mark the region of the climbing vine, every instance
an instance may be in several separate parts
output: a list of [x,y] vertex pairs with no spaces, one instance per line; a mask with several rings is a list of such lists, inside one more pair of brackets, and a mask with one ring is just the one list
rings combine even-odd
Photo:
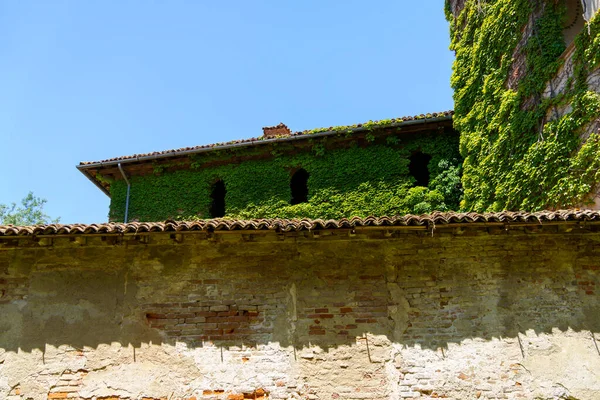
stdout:
[[[204,162],[227,158],[227,154],[196,155],[191,158],[191,168],[171,172],[157,164],[152,175],[131,177],[131,197],[129,213],[132,219],[143,221],[170,219],[210,218],[211,184],[222,179],[226,187],[226,218],[339,218],[357,216],[405,214],[457,209],[462,193],[460,178],[462,160],[458,152],[458,136],[450,132],[443,134],[433,134],[416,137],[389,137],[384,141],[361,146],[356,144],[348,148],[338,149],[334,146],[327,146],[327,141],[314,139],[312,146],[305,151],[294,154],[275,147],[267,158],[251,159],[236,163],[228,163],[206,168]],[[417,150],[432,156],[428,166],[430,179],[428,187],[417,187],[408,169],[410,154]],[[300,167],[308,172],[308,202],[291,205],[290,177]],[[117,221],[123,219],[126,196],[126,184],[119,180],[111,183],[111,200],[110,218]]]
[[[600,111],[600,97],[588,88],[586,78],[600,63],[599,17],[595,18],[576,38],[573,60],[574,74],[560,94],[546,88],[563,63],[561,55],[565,49],[561,22],[565,7],[552,0],[467,0],[459,17],[453,18],[447,1],[446,14],[451,26],[451,47],[456,53],[452,82],[455,104],[454,125],[461,135],[460,150],[465,159],[463,177],[464,196],[461,209],[479,211],[497,211],[506,209],[535,211],[541,209],[578,206],[588,202],[600,175],[599,138],[597,133],[583,134]],[[540,15],[532,26],[527,26],[531,14]],[[531,33],[523,44],[523,31]],[[526,58],[523,65],[517,64],[522,55]]]

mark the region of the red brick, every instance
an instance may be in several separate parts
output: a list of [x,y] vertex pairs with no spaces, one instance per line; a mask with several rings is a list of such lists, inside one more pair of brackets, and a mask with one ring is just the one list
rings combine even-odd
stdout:
[[188,308],[189,307],[197,307],[199,304],[196,302],[189,302],[187,303],[182,303],[181,302],[180,307]]
[[251,319],[247,316],[232,316],[225,319],[228,321],[231,322],[247,322]]
[[149,321],[153,327],[155,324],[170,325],[174,325],[180,322],[179,321],[178,319],[156,319],[154,320],[150,319]]
[[167,314],[151,313],[147,313],[146,316],[147,319],[167,319],[168,317],[168,315]]
[[57,392],[53,393],[48,393],[48,400],[53,399],[66,399],[68,395],[68,393],[66,392]]
[[237,311],[221,311],[223,312],[218,312],[217,315],[218,317],[222,317],[235,316],[237,315]]
[[207,396],[210,395],[216,395],[223,394],[224,392],[224,390],[218,389],[216,390],[205,390],[203,391],[203,395]]
[[317,318],[326,319],[332,318],[335,316],[332,314],[309,314],[311,315],[307,315],[307,318],[313,319]]
[[179,314],[175,314],[176,318],[180,318],[178,319],[184,318],[182,319],[188,318],[192,318],[196,316],[196,314],[194,313],[183,313]]
[[202,317],[197,317],[193,318],[186,318],[185,321],[187,323],[202,323],[206,322],[206,318]]
[[202,317],[213,317],[217,315],[217,313],[213,311],[200,311],[202,312],[197,312],[196,311],[195,316]]

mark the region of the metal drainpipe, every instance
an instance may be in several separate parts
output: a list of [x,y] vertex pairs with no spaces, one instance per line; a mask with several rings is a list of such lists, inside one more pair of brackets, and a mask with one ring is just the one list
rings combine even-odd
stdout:
[[120,171],[124,179],[127,184],[127,188],[126,201],[125,210],[124,223],[128,223],[128,213],[130,197],[130,183],[126,176],[126,175],[121,165],[121,163],[118,163],[118,168]]

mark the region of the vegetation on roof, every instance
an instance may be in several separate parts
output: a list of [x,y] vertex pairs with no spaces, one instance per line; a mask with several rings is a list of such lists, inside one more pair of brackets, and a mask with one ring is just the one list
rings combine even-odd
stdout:
[[352,130],[359,128],[371,129],[387,127],[391,125],[413,120],[420,120],[443,117],[452,113],[448,112],[444,112],[442,113],[431,113],[423,114],[412,117],[407,117],[397,118],[378,120],[374,121],[370,120],[364,123],[349,125],[334,126],[311,129],[296,133],[297,134],[312,134],[326,132],[347,132],[352,133]]
[[[446,111],[444,112],[423,114],[414,116],[388,119],[372,121],[372,120],[362,123],[350,125],[333,126],[320,128],[311,129],[293,133],[292,136],[301,139],[305,135],[309,136],[318,133],[331,132],[340,135],[350,136],[354,134],[356,129],[361,128],[368,130],[373,130],[379,128],[387,128],[394,124],[399,124],[403,122],[424,120],[437,118],[450,117],[453,111]],[[114,162],[139,157],[152,156],[175,153],[182,151],[217,148],[223,146],[246,143],[249,144],[266,140],[288,138],[291,136],[284,136],[266,137],[262,136],[248,139],[240,139],[186,148],[174,149],[151,153],[130,155],[97,161],[81,162],[80,164],[84,169],[86,165],[101,163]],[[310,140],[310,136],[306,138]],[[219,152],[219,149],[214,150]]]

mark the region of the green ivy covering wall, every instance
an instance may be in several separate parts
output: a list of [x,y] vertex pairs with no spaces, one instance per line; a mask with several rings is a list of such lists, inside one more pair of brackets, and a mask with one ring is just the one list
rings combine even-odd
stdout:
[[[548,82],[557,73],[562,62],[560,56],[565,49],[561,23],[564,7],[552,0],[467,0],[463,10],[456,20],[451,14],[448,0],[446,4],[447,17],[451,25],[451,47],[456,54],[452,77],[455,105],[454,126],[461,133],[460,150],[465,159],[463,176],[464,198],[461,204],[461,209],[479,211],[520,210],[532,211],[550,208],[579,206],[590,200],[590,194],[600,180],[600,139],[595,132],[582,141],[582,130],[600,113],[600,99],[599,94],[588,90],[585,77],[600,65],[600,20],[598,16],[576,37],[574,59],[575,71],[566,91],[552,98],[543,98],[542,94]],[[535,24],[532,35],[522,49],[526,56],[526,73],[515,89],[507,86],[514,55],[530,15],[541,10],[541,16]],[[552,118],[553,109],[571,105],[573,110],[560,118]]]
[[[386,143],[363,147],[355,146],[343,149],[327,149],[324,142],[314,142],[312,150],[293,155],[280,154],[273,150],[269,159],[259,159],[207,168],[198,168],[209,158],[227,157],[219,154],[195,158],[191,169],[165,173],[164,166],[157,165],[153,176],[131,176],[130,220],[155,221],[171,218],[180,219],[209,218],[211,185],[221,178],[226,184],[226,217],[247,219],[254,218],[339,218],[356,216],[405,214],[457,209],[462,193],[460,178],[462,160],[458,152],[458,134],[444,133],[405,138],[389,137]],[[429,163],[430,181],[428,187],[415,187],[415,181],[408,169],[410,155],[417,150],[432,156]],[[291,205],[290,179],[293,171],[303,167],[309,174],[308,186],[309,194],[307,203]],[[111,183],[110,220],[123,220],[126,196],[126,183],[120,180]]]

